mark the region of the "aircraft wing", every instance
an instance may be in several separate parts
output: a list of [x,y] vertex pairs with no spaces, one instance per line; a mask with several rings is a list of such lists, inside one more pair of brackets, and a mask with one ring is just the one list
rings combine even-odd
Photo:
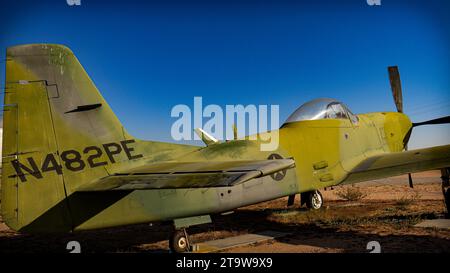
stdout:
[[450,145],[443,146],[440,146],[394,153],[389,153],[368,158],[362,162],[351,171],[348,176],[343,182],[345,184],[355,183],[394,176],[411,173],[443,168],[450,167]]
[[272,160],[238,161],[212,161],[190,162],[168,162],[151,164],[108,176],[81,187],[76,191],[94,191],[127,190],[161,189],[182,188],[196,188],[223,187],[232,186],[243,183],[252,179],[269,175],[294,167],[296,162],[292,159],[276,159]]

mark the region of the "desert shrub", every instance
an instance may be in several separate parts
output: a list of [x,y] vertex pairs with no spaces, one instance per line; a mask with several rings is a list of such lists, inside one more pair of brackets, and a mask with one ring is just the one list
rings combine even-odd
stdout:
[[395,201],[395,205],[400,208],[405,208],[409,206],[419,199],[420,199],[421,196],[419,192],[415,192],[412,194],[406,194],[399,198]]
[[357,201],[367,197],[367,194],[363,192],[360,188],[353,185],[349,187],[343,187],[336,191],[336,193],[335,193],[338,197],[347,201]]

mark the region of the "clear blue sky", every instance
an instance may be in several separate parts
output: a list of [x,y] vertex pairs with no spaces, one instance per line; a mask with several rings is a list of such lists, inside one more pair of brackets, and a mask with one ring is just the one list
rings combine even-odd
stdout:
[[[7,46],[28,43],[58,43],[68,45],[76,55],[126,128],[136,137],[171,142],[170,129],[175,119],[170,117],[171,108],[177,104],[193,105],[193,96],[203,96],[203,104],[280,104],[280,123],[301,104],[316,97],[334,97],[346,103],[353,112],[394,111],[395,107],[391,95],[386,67],[390,65],[399,65],[402,79],[405,110],[414,122],[450,114],[450,1],[383,0],[380,7],[367,6],[366,0],[300,1],[258,1],[254,0],[198,1],[117,1],[81,0],[81,6],[69,7],[65,0],[43,1],[2,1],[0,21],[0,51],[5,52]],[[422,147],[450,143],[450,125],[416,128],[409,146]],[[4,59],[0,67],[0,83],[4,84]]]

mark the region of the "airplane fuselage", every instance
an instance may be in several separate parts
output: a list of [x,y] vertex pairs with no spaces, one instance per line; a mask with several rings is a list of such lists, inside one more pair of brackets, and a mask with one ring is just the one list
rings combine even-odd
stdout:
[[[348,119],[328,119],[297,122],[285,125],[279,130],[280,144],[277,151],[261,152],[259,142],[244,139],[227,142],[193,150],[177,160],[189,162],[211,160],[223,161],[228,160],[267,159],[276,154],[284,158],[295,158],[296,167],[288,170],[280,179],[274,176],[267,176],[231,187],[184,189],[142,190],[125,193],[104,193],[105,197],[110,196],[111,205],[99,211],[93,211],[94,216],[75,226],[75,230],[80,230],[139,223],[170,220],[180,218],[218,213],[232,210],[241,207],[290,195],[319,189],[340,184],[346,177],[349,171],[371,155],[402,151],[404,138],[411,126],[409,119],[403,114],[387,112],[389,113],[373,113],[358,115],[360,121],[353,123]],[[137,141],[136,151],[144,156],[139,160],[144,164],[149,161],[144,142]],[[83,199],[88,199],[88,195],[74,193],[80,197],[77,208],[82,214],[96,209],[83,206]],[[112,166],[109,172],[119,172],[123,165]]]
[[[227,211],[248,205],[298,193],[307,192],[342,183],[346,178],[350,170],[372,155],[399,152],[405,148],[404,141],[411,129],[411,123],[405,115],[398,113],[374,113],[358,115],[358,121],[340,103],[329,99],[314,101],[305,104],[293,113],[293,117],[278,130],[279,140],[278,148],[273,151],[261,151],[261,141],[248,138],[234,140],[203,147],[134,139],[124,128],[70,49],[62,45],[42,44],[31,44],[8,48],[6,66],[6,92],[4,98],[4,120],[2,167],[2,219],[14,230],[34,232],[72,231],[169,220],[205,215]],[[215,186],[199,188],[192,187],[178,188],[171,185],[163,189],[155,188],[119,190],[115,188],[94,192],[80,189],[95,182],[101,185],[102,179],[119,174],[129,176],[137,168],[167,163],[177,164],[188,163],[190,173],[201,170],[205,162],[217,161],[221,164],[237,161],[265,161],[279,158],[292,158],[295,162],[295,167],[261,176],[237,185],[224,187]],[[321,110],[315,114],[322,114],[325,106],[329,115],[313,120],[300,120],[300,114],[308,113],[309,107]],[[193,176],[177,176],[178,182]],[[222,167],[213,171],[222,172],[227,169]],[[206,174],[211,180],[217,177]],[[168,171],[166,178],[174,174]],[[341,118],[347,114],[350,118]]]

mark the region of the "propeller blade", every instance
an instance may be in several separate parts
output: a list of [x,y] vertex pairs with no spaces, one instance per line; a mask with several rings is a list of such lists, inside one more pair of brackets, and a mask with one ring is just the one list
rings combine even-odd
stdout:
[[413,127],[415,127],[423,125],[441,124],[446,124],[450,123],[450,116],[445,116],[447,117],[443,117],[435,119],[422,122],[417,123],[413,123]]
[[[403,140],[403,142],[405,150],[406,152],[408,149],[408,144],[412,131],[413,128],[418,126],[425,125],[443,124],[447,124],[450,123],[450,116],[445,116],[447,117],[443,117],[435,119],[417,123],[413,123],[412,126],[405,136]],[[413,182],[412,177],[410,173],[408,173],[409,186],[412,188],[413,188]]]
[[[408,173],[408,177],[409,185],[410,188],[413,188],[413,182],[411,173]],[[407,143],[409,140],[409,136],[408,137],[408,138],[405,145],[405,151],[408,151],[408,147]],[[411,128],[408,133],[409,133],[409,135],[410,135],[412,131],[412,128]]]
[[412,126],[406,134],[403,140],[403,144],[406,151],[407,150],[407,146],[410,139],[412,132],[413,128]]
[[412,178],[411,173],[408,173],[409,184],[410,188],[414,188],[413,183],[413,182]]
[[389,66],[388,69],[389,76],[391,88],[395,104],[398,112],[403,113],[403,103],[402,92],[400,76],[398,68],[398,66]]

